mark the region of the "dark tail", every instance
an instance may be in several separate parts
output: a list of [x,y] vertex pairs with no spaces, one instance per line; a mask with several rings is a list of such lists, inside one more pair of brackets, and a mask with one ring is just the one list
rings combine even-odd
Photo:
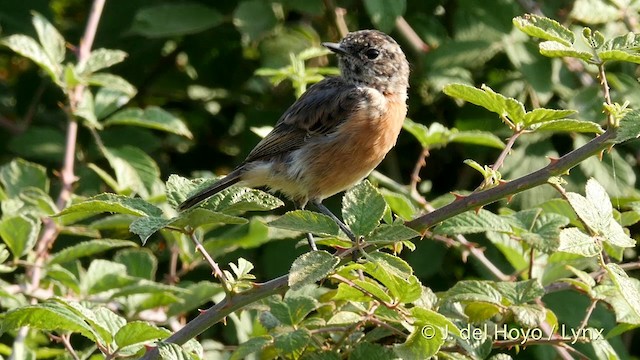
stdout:
[[179,205],[178,208],[179,211],[183,211],[191,208],[210,197],[219,192],[235,184],[241,180],[240,176],[241,172],[240,169],[236,169],[222,179],[216,182],[209,187],[191,196]]

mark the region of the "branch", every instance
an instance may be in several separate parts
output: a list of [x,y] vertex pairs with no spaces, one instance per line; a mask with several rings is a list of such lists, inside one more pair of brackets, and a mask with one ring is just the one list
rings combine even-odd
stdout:
[[458,198],[453,202],[430,213],[426,214],[404,224],[417,231],[422,232],[442,221],[458,214],[495,202],[501,199],[546,183],[550,177],[562,175],[586,159],[609,147],[616,134],[616,129],[610,129],[583,146],[572,151],[541,169],[509,182],[503,183],[493,188],[478,192],[462,198]]
[[[221,302],[200,313],[199,315],[188,323],[181,329],[163,341],[170,343],[181,345],[200,334],[232,313],[243,308],[245,306],[277,293],[288,289],[288,274],[261,284],[254,284],[254,288],[248,291],[236,294],[231,298],[227,297]],[[140,359],[144,360],[159,359],[159,353],[157,348],[152,348]]]

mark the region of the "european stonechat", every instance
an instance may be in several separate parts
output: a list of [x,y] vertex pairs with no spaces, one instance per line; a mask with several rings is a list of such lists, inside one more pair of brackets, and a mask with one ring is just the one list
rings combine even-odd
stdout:
[[[331,217],[352,240],[356,241],[355,237],[345,224],[332,213],[321,203],[324,199],[349,188],[363,179],[380,163],[395,144],[407,112],[407,99],[409,64],[401,48],[390,36],[375,30],[363,30],[349,33],[338,43],[322,43],[328,49],[337,54],[341,76],[326,78],[310,87],[280,118],[273,129],[250,153],[242,163],[224,178],[190,197],[179,206],[179,210],[186,210],[224,189],[234,184],[250,187],[264,187],[281,193],[291,199],[300,210],[309,202],[313,203],[321,212]],[[311,234],[307,234],[310,247],[316,251],[316,246]]]

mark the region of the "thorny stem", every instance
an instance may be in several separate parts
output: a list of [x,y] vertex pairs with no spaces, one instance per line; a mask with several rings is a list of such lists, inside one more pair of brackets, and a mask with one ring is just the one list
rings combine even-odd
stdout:
[[444,220],[460,213],[492,203],[509,196],[540,185],[546,184],[550,177],[563,174],[584,160],[607,148],[616,135],[615,129],[610,129],[601,135],[593,139],[585,145],[570,152],[543,168],[514,180],[504,183],[492,188],[474,193],[468,196],[457,199],[451,203],[406,223],[405,225],[422,232]]
[[[482,249],[475,246],[475,244],[469,241],[462,235],[457,235],[456,239],[460,245],[464,247],[472,257],[478,261],[489,271],[493,274],[496,279],[503,280],[507,280],[511,278],[504,273],[493,264],[493,262],[486,257]],[[418,204],[429,212],[436,210],[418,193],[413,193],[412,191],[408,191],[406,187],[398,184],[393,180],[374,170],[371,175],[377,181],[390,189],[407,195],[417,204]],[[431,237],[432,235],[425,232],[425,237]]]
[[[56,202],[58,209],[62,209],[66,205],[70,198],[73,191],[73,184],[76,179],[74,172],[75,155],[78,126],[77,122],[71,115],[68,124],[66,137],[65,152],[63,162],[63,166],[60,172],[62,187]],[[30,292],[39,287],[42,276],[42,267],[46,259],[49,250],[59,233],[59,230],[56,223],[50,219],[43,220],[45,226],[36,246],[36,257],[33,268],[31,269],[28,290]],[[94,0],[84,34],[80,41],[80,45],[78,53],[78,63],[82,64],[88,59],[95,36],[104,5],[106,0]],[[76,108],[82,97],[85,85],[78,85],[69,94],[69,105],[72,110]],[[14,341],[14,347],[24,341],[28,333],[28,327],[23,327],[19,329]],[[14,359],[15,353],[12,353],[9,359]]]
[[429,149],[424,147],[417,160],[415,165],[411,176],[410,189],[412,197],[420,197],[417,187],[421,179],[419,175],[420,171],[426,164],[426,159],[429,155]]

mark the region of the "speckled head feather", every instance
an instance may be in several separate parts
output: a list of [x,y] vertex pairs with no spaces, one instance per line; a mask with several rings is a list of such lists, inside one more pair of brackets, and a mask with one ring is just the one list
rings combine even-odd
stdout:
[[409,74],[409,64],[402,50],[393,38],[377,30],[363,30],[349,33],[338,44],[332,43],[322,44],[337,54],[339,58],[339,65],[343,76],[346,80],[355,84],[374,88],[385,94],[395,94],[406,97]]

